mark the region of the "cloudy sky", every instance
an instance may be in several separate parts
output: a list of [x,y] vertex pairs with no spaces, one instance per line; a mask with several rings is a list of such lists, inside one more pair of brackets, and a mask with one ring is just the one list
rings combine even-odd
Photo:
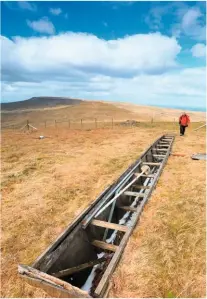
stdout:
[[2,16],[1,38],[2,52],[2,93],[1,102],[7,102],[23,100],[36,96],[61,96],[88,99],[119,101],[150,105],[156,105],[173,107],[205,109],[205,84],[206,34],[205,19],[206,9],[205,2],[80,2],[35,2],[2,2],[1,12]]

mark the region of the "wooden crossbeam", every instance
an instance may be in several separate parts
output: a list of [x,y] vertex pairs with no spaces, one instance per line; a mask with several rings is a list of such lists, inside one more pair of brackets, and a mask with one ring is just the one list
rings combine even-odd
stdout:
[[120,231],[125,232],[129,229],[128,228],[127,226],[117,224],[104,221],[95,219],[94,218],[91,222],[91,224],[95,226],[107,228],[115,230],[119,230]]
[[138,210],[136,208],[128,206],[119,206],[118,208],[122,209],[126,211],[136,212]]
[[56,272],[57,273],[52,273],[52,276],[54,276],[59,278],[74,274],[88,268],[91,268],[95,265],[105,262],[107,259],[107,257],[103,257],[98,259],[97,259],[80,265],[66,269]]
[[150,174],[148,175],[141,175],[141,177],[152,178],[156,177],[155,176],[154,174]]
[[157,154],[153,154],[153,157],[157,157],[164,158],[165,156],[166,155]]
[[157,162],[143,162],[144,165],[148,165],[157,166],[161,165],[161,163]]
[[124,195],[131,196],[135,196],[135,197],[139,196],[140,197],[144,197],[144,194],[143,193],[128,191],[124,192]]
[[158,151],[167,152],[169,150],[165,149],[153,149],[154,151]]
[[105,242],[97,240],[93,240],[91,244],[94,246],[102,249],[111,251],[116,252],[116,251],[118,247],[118,246],[111,244],[109,244]]
[[150,189],[150,186],[138,185],[133,185],[133,188],[144,189]]

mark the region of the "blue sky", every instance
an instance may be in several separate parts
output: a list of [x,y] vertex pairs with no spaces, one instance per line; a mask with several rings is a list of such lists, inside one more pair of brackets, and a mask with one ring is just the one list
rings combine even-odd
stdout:
[[155,2],[149,1],[139,2],[133,1],[109,2],[68,2],[55,1],[39,2],[11,2],[1,2],[2,74],[2,102],[24,100],[34,96],[61,96],[92,99],[130,102],[140,104],[203,109],[205,105],[205,64],[206,44],[205,19],[206,9],[205,2]]

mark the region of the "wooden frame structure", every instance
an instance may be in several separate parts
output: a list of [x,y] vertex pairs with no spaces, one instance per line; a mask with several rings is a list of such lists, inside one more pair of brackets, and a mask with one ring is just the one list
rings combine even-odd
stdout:
[[[57,238],[55,242],[44,251],[31,266],[19,265],[18,271],[21,276],[27,279],[30,283],[47,291],[51,296],[72,298],[105,297],[108,291],[109,281],[119,261],[130,236],[138,221],[143,209],[155,187],[170,154],[174,139],[174,135],[163,135],[154,142],[120,177],[115,183],[105,189],[99,197],[69,225],[63,233]],[[94,286],[92,293],[82,290],[81,287],[93,268],[101,266],[101,275],[97,280],[97,285]],[[101,252],[105,255],[97,260],[97,254]],[[108,241],[114,233],[116,233],[113,241]],[[125,224],[120,223],[124,218],[128,219]]]

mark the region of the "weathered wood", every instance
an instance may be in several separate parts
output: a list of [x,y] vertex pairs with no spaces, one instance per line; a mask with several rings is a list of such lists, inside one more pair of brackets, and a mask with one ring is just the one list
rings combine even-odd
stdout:
[[113,197],[103,208],[101,208],[95,216],[96,217],[97,217],[109,206],[118,198],[119,198],[121,194],[122,194],[137,181],[142,174],[150,172],[149,171],[149,167],[145,165],[141,167],[142,172],[135,175],[137,176],[126,186]]
[[140,197],[144,197],[144,194],[143,193],[128,191],[124,192],[124,195],[131,196],[135,196],[135,197],[139,196]]
[[144,165],[148,165],[157,166],[161,165],[161,163],[157,162],[143,162]]
[[[50,255],[55,248],[58,247],[61,242],[65,239],[67,235],[69,235],[72,231],[83,219],[92,209],[99,201],[108,191],[112,186],[110,184],[104,191],[79,215],[75,218],[73,222],[69,224],[62,234],[60,234],[52,244],[38,257],[32,265],[33,268],[39,268],[42,262],[46,257]],[[51,263],[55,262],[59,257],[61,253],[60,251],[55,257],[53,256]],[[46,270],[43,271],[47,271],[47,268]],[[49,265],[48,268],[49,270]]]
[[153,157],[159,157],[164,158],[165,156],[166,155],[157,154],[153,154]]
[[165,149],[153,149],[153,151],[158,151],[167,152],[167,149],[163,148]]
[[71,267],[71,268],[59,271],[55,273],[52,273],[51,275],[56,277],[59,278],[63,277],[79,272],[88,268],[90,268],[94,266],[95,265],[105,262],[107,259],[107,257],[103,257],[89,262],[87,263],[82,264],[75,267]]
[[137,209],[133,207],[127,206],[118,206],[118,208],[128,211],[135,212],[137,211]]
[[40,271],[31,267],[24,265],[18,265],[18,272],[23,276],[34,279],[43,281],[44,282],[56,287],[61,288],[68,293],[68,298],[90,298],[89,294],[86,292],[60,279],[47,274]]
[[[84,220],[82,222],[82,226],[85,230],[89,224],[96,214],[104,204],[108,203],[107,202],[117,189],[121,187],[120,186],[124,185],[125,182],[131,178],[135,171],[137,171],[138,168],[141,163],[141,159],[150,151],[150,149],[146,149],[135,162],[123,173],[115,183],[116,185],[116,187],[112,188],[111,189],[109,193],[104,197],[102,201],[93,208],[92,212],[89,213],[89,215],[85,216]],[[160,137],[152,144],[151,148],[156,147],[160,139]],[[162,138],[164,135],[161,137]]]
[[141,177],[154,178],[155,175],[153,174],[150,174],[146,175],[141,175]]
[[94,218],[91,222],[91,224],[95,226],[107,228],[115,230],[119,230],[120,231],[125,232],[129,229],[128,228],[127,226],[117,224],[104,221],[95,219]]
[[113,256],[97,287],[95,291],[95,295],[99,297],[102,297],[106,291],[107,285],[108,287],[108,282],[112,274],[116,267],[123,252],[129,238],[138,220],[142,210],[147,200],[147,198],[145,198],[138,207],[137,210],[137,214],[132,225],[128,231],[123,237],[121,242]]
[[133,188],[144,189],[150,189],[150,186],[138,185],[133,185]]
[[116,252],[116,251],[118,247],[118,246],[111,244],[109,244],[105,242],[97,240],[93,240],[91,244],[94,246],[102,249],[111,251]]
[[[95,291],[95,295],[99,297],[103,296],[105,292],[108,285],[108,282],[110,278],[118,263],[122,253],[133,230],[140,216],[142,210],[152,192],[153,188],[151,188],[149,192],[150,193],[147,193],[145,198],[141,201],[140,205],[137,208],[137,214],[131,227],[128,231],[123,237],[121,242],[112,259],[100,281]],[[170,146],[161,166],[158,171],[153,182],[153,186],[151,187],[155,186],[162,171],[166,163],[172,146],[173,140],[172,141],[170,145]]]

